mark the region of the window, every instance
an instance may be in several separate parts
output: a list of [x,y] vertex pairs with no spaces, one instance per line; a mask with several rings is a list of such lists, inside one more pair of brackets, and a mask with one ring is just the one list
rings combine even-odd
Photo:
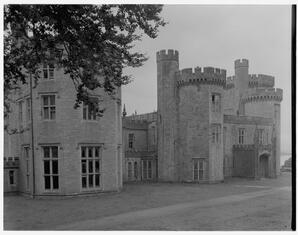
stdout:
[[206,164],[205,159],[193,159],[193,180],[195,181],[204,180],[206,178],[205,175]]
[[99,188],[100,186],[100,179],[101,173],[100,166],[101,162],[100,155],[100,147],[98,146],[82,146],[81,149],[81,184],[83,189],[92,189]]
[[18,104],[19,119],[19,127],[22,128],[23,126],[23,101],[20,101]]
[[134,134],[132,133],[130,133],[128,137],[130,138],[128,138],[129,140],[129,148],[132,149],[133,147],[134,138]]
[[132,178],[132,163],[130,162],[128,162],[128,179],[131,180]]
[[137,179],[138,177],[138,169],[137,162],[134,162],[134,178]]
[[28,98],[26,100],[26,117],[27,123],[28,125],[31,121],[31,100],[32,99]]
[[244,128],[239,128],[238,131],[238,143],[240,144],[244,144],[244,140],[245,130]]
[[29,188],[29,179],[30,175],[29,168],[29,147],[27,146],[25,147],[24,148],[24,156],[26,165],[25,168],[26,166],[25,172],[26,170],[25,174],[26,172],[26,189],[28,192]]
[[9,184],[11,185],[15,185],[15,179],[14,174],[14,170],[9,170]]
[[43,151],[44,171],[44,180],[45,190],[55,190],[59,189],[59,179],[58,160],[58,146],[43,146]]
[[264,129],[257,129],[258,137],[258,144],[263,145],[264,143],[264,136],[265,138],[264,133]]
[[83,119],[86,120],[96,120],[96,105],[92,104],[92,103],[87,105],[87,104],[84,103],[83,106]]
[[221,110],[221,103],[220,94],[213,94],[211,95],[212,107],[212,112],[220,112]]
[[46,120],[55,120],[56,116],[56,110],[55,99],[55,95],[43,95],[42,98],[42,107],[43,119]]
[[212,132],[212,143],[217,143],[217,144],[221,143],[221,125],[219,124],[214,124],[211,126]]
[[52,64],[48,64],[50,65],[44,65],[43,68],[43,75],[44,79],[54,79],[54,65]]
[[142,168],[143,172],[143,178],[144,180],[151,179],[152,179],[152,161],[150,160],[142,160],[143,166]]

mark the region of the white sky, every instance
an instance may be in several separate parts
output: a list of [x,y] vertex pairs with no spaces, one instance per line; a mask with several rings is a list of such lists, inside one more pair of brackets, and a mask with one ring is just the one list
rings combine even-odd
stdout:
[[202,67],[209,66],[222,68],[227,70],[227,76],[234,75],[234,60],[246,57],[249,61],[249,73],[254,74],[260,73],[275,76],[275,87],[283,89],[283,100],[281,104],[281,151],[291,153],[291,7],[279,5],[273,6],[252,5],[248,6],[218,5],[211,6],[189,5],[165,5],[161,14],[169,24],[160,29],[159,36],[155,39],[145,38],[136,44],[136,50],[144,52],[149,56],[149,60],[140,68],[127,69],[127,73],[133,75],[135,81],[122,88],[122,101],[129,115],[136,110],[138,114],[157,111],[157,89],[156,52],[162,49],[175,49],[179,51],[179,57],[180,69],[198,66]]

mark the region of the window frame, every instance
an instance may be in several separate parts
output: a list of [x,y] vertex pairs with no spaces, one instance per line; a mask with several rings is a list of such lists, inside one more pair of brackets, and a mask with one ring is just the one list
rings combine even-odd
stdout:
[[[48,63],[50,64],[44,64],[42,69],[43,77],[44,80],[55,80],[55,65],[52,63]],[[46,73],[46,77],[45,75]]]
[[[206,174],[207,168],[207,162],[206,158],[193,158],[192,161],[192,167],[193,177],[193,181],[196,182],[207,180]],[[202,179],[200,176],[200,172],[202,172]],[[200,163],[202,163],[202,168],[200,168]],[[197,177],[197,178],[195,177],[196,175]],[[198,167],[195,167],[196,166]]]
[[23,127],[24,121],[23,108],[24,102],[23,100],[19,100],[18,103],[18,115],[19,129],[22,129]]
[[[98,121],[98,118],[96,113],[96,107],[94,107],[95,110],[92,110],[90,111],[91,104],[88,104],[88,105],[84,102],[83,101],[82,110],[82,120],[85,121],[92,122],[92,121],[94,122]],[[90,115],[90,119],[89,117]]]
[[245,128],[241,127],[239,128],[238,129],[238,143],[239,145],[243,145],[245,142],[245,135],[246,131]]
[[[11,170],[11,168],[8,172],[9,181],[9,185],[12,186],[16,186],[16,183],[15,170]],[[11,174],[12,171],[12,176]],[[12,178],[12,183],[11,181]]]
[[[41,101],[41,108],[42,120],[45,121],[56,121],[57,115],[57,95],[52,93],[45,93],[40,95]],[[49,109],[48,110],[48,116],[49,117],[45,118],[45,108]],[[51,118],[51,111],[53,107],[54,113],[54,118]],[[54,97],[54,104],[51,104],[51,98],[49,97]],[[48,104],[45,104],[44,96],[45,97],[47,97],[47,100]]]
[[211,124],[211,142],[214,144],[221,144],[222,140],[221,136],[221,132],[222,128],[221,129],[221,124]]
[[134,140],[135,138],[134,133],[128,133],[128,147],[129,149],[133,149],[134,147]]
[[[59,158],[60,160],[59,155],[60,155],[59,150],[59,145],[53,144],[46,144],[41,146],[42,150],[43,169],[44,187],[44,191],[47,192],[56,192],[60,190],[60,183]],[[49,161],[49,173],[45,173],[45,162],[48,161]],[[53,162],[56,161],[57,161],[57,173],[53,173]],[[58,177],[58,187],[56,188],[54,188],[54,177]],[[50,188],[46,188],[46,177],[49,177],[50,181]],[[55,157],[53,157],[53,148],[57,148],[57,158]],[[49,148],[49,157],[45,157],[45,148]]]
[[[221,111],[221,94],[219,93],[211,93],[211,111],[214,113],[220,113]],[[214,100],[213,98],[214,96]]]
[[25,166],[26,182],[26,191],[29,191],[30,189],[30,147],[28,144],[27,146],[23,146],[23,151],[25,162]]
[[[83,144],[79,146],[80,166],[80,186],[82,191],[92,191],[101,190],[102,188],[102,145],[98,145],[96,144],[92,145],[87,144]],[[89,148],[91,148],[92,153],[90,158],[89,153]],[[92,186],[90,186],[90,175],[92,178]],[[96,172],[96,165],[98,162],[98,172]],[[96,151],[97,148],[98,150],[98,156],[95,155]],[[84,158],[83,155],[83,147],[85,149]],[[83,181],[85,178],[85,186],[84,188]],[[98,186],[96,185],[97,179],[98,179]],[[90,164],[89,166],[90,162],[92,162],[91,165]],[[92,169],[91,173],[90,169]],[[85,165],[85,167],[82,166]],[[98,178],[96,176],[98,175]],[[84,162],[85,164],[82,163]]]
[[[143,159],[142,162],[142,179],[145,180],[152,180],[153,178],[153,160],[147,159]],[[150,173],[149,170],[149,162],[150,164]],[[146,165],[145,167],[143,166]]]

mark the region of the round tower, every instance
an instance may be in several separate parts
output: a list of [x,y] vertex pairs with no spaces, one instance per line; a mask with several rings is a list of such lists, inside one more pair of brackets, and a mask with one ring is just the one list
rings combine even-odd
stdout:
[[239,59],[234,62],[235,68],[235,81],[236,89],[238,89],[240,97],[243,93],[249,86],[249,76],[248,72],[249,66],[249,61],[246,59]]
[[158,108],[157,112],[158,116],[158,176],[159,180],[166,181],[176,181],[175,164],[175,152],[174,148],[176,135],[176,108],[177,110],[176,101],[176,79],[175,74],[179,69],[179,58],[178,51],[170,50],[162,50],[157,53],[157,84]]
[[243,96],[241,100],[244,105],[245,115],[252,116],[258,116],[268,118],[272,118],[273,122],[273,125],[271,133],[272,139],[271,137],[272,153],[272,166],[271,175],[278,175],[280,171],[280,133],[281,135],[280,128],[280,104],[282,100],[283,96],[283,90],[278,88],[258,88],[252,89],[247,91]]
[[178,130],[177,149],[179,150],[176,158],[178,173],[180,181],[209,182],[214,182],[223,180],[223,94],[226,81],[226,71],[224,70],[211,67],[204,67],[203,72],[199,66],[194,71],[190,68],[182,69],[177,75],[177,84]]

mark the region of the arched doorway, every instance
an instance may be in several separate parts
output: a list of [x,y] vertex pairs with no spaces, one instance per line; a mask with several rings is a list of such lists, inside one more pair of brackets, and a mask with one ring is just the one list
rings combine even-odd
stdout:
[[259,157],[259,176],[262,178],[268,178],[269,176],[269,154],[265,153],[263,154]]

